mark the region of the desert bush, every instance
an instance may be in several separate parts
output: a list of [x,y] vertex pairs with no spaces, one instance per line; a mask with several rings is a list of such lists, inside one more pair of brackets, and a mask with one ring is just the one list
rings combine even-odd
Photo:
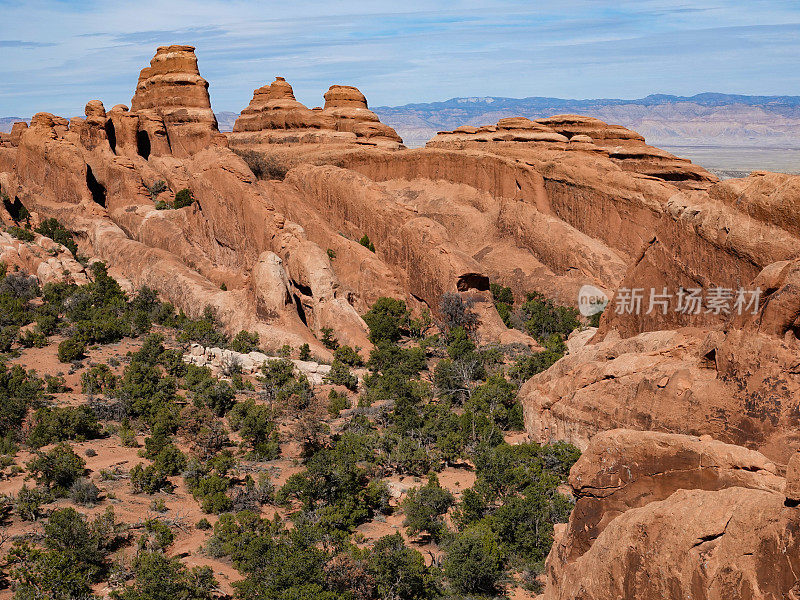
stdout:
[[283,180],[290,167],[288,164],[281,162],[279,158],[273,155],[266,155],[262,153],[251,150],[234,149],[235,151],[245,162],[258,179],[270,179]]
[[339,416],[341,411],[350,408],[350,402],[346,394],[341,393],[331,388],[328,397],[327,412],[333,417]]
[[39,234],[43,235],[64,246],[71,252],[73,256],[77,256],[77,245],[74,239],[74,234],[65,227],[55,218],[50,218],[43,221],[35,230]]
[[420,532],[427,532],[434,541],[440,541],[446,530],[443,516],[454,503],[454,497],[450,492],[442,488],[435,474],[431,474],[425,486],[410,490],[401,505],[405,516],[404,525],[407,529],[409,535],[414,535]]
[[468,331],[472,331],[478,325],[478,317],[472,310],[473,303],[470,299],[464,300],[460,294],[448,292],[442,295],[440,303],[440,311],[445,329],[448,330],[458,327],[462,328]]
[[580,326],[577,309],[570,307],[556,305],[538,292],[528,293],[526,301],[521,308],[527,319],[525,323],[525,329],[539,341],[545,341],[555,334],[563,338],[568,336],[570,332]]
[[175,195],[173,206],[176,210],[184,207],[189,206],[195,202],[195,199],[191,190],[185,188],[178,191]]
[[372,242],[367,234],[364,234],[360,240],[359,239],[359,244],[366,248],[374,253],[375,249],[374,243]]
[[324,377],[324,381],[337,385],[341,385],[353,391],[357,390],[358,384],[358,378],[350,373],[349,366],[338,359],[334,359],[329,373]]
[[57,495],[65,495],[76,480],[83,476],[85,468],[85,461],[73,451],[67,442],[61,442],[45,453],[38,452],[35,458],[26,464],[28,471],[39,485],[43,485],[52,490]]
[[358,367],[363,366],[364,362],[363,360],[356,350],[347,345],[343,345],[335,349],[334,354],[334,358],[349,366]]
[[61,363],[70,363],[85,357],[86,343],[83,339],[76,337],[71,337],[61,342],[58,347],[58,358]]
[[370,330],[369,338],[375,345],[381,342],[396,343],[400,338],[407,325],[408,319],[408,313],[405,302],[392,298],[380,297],[363,317]]
[[444,572],[450,584],[459,592],[463,594],[492,594],[496,591],[499,581],[504,574],[503,559],[498,535],[486,527],[475,526],[462,532],[448,545],[447,552],[444,562]]
[[77,504],[84,506],[94,506],[98,501],[100,490],[90,479],[82,478],[75,481],[70,489],[69,495],[71,500]]
[[131,487],[134,494],[143,493],[152,495],[162,490],[171,491],[174,487],[164,474],[154,465],[145,466],[139,462],[130,472],[130,477]]
[[96,418],[95,414],[86,406],[74,407],[48,407],[37,410],[34,416],[34,424],[28,436],[27,443],[35,449],[56,442],[71,440],[83,441],[100,437],[101,433],[101,427]]
[[14,508],[20,518],[24,521],[37,521],[42,515],[41,506],[53,501],[53,496],[51,492],[45,488],[34,487],[29,489],[24,483],[14,500]]
[[168,189],[165,181],[161,180],[157,180],[148,186],[144,186],[153,201],[160,194]]
[[241,330],[231,341],[228,347],[231,350],[239,353],[246,354],[258,350],[259,338],[258,333]]
[[7,232],[15,238],[25,242],[29,243],[34,241],[35,237],[32,232],[28,229],[16,226],[11,226],[7,228]]

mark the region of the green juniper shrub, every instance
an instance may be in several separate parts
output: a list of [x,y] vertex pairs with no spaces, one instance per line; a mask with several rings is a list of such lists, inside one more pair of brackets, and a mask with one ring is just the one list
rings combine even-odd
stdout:
[[44,380],[46,384],[46,392],[49,394],[55,394],[67,392],[72,390],[66,384],[64,377],[58,375],[54,376],[50,375],[45,375]]
[[94,413],[86,405],[77,407],[47,407],[37,410],[34,416],[33,425],[28,435],[27,443],[33,448],[37,448],[57,442],[69,440],[83,441],[100,437],[102,429]]
[[151,495],[163,490],[170,493],[174,488],[173,484],[168,480],[166,474],[160,471],[156,466],[152,464],[145,466],[139,462],[130,472],[130,477],[131,487],[134,494],[145,493]]
[[426,566],[422,554],[416,550],[407,546],[399,532],[392,535],[388,535],[376,540],[371,549],[367,551],[367,563],[371,574],[376,584],[378,598],[402,598],[406,600],[424,600],[438,596],[437,588],[434,576]]
[[54,500],[53,494],[46,488],[42,487],[29,488],[24,484],[15,498],[14,508],[20,518],[24,521],[36,521],[44,515],[41,509],[42,504],[48,504]]
[[19,365],[13,365],[9,368],[4,362],[0,362],[0,436],[5,436],[12,432],[17,434],[30,406],[40,403],[44,396],[44,381],[36,376],[35,371],[27,371]]
[[350,444],[350,438],[332,439],[332,445],[319,447],[306,458],[304,471],[291,476],[276,495],[276,502],[283,504],[298,502],[302,508],[294,514],[295,523],[301,522],[312,514],[319,530],[334,535],[346,535],[355,527],[371,518],[382,503],[380,495],[369,489],[370,480],[367,468],[359,463],[369,456],[368,450],[362,446]]
[[58,350],[58,358],[61,363],[70,363],[85,358],[86,347],[87,347],[86,343],[81,337],[71,337],[59,343]]
[[58,496],[64,496],[76,480],[83,476],[85,469],[85,461],[73,451],[69,444],[65,442],[61,442],[45,453],[37,452],[36,456],[26,465],[28,471],[37,484],[45,486]]
[[154,551],[163,552],[174,543],[174,534],[169,526],[161,520],[152,518],[144,521],[144,530],[137,543],[138,551]]
[[299,355],[299,359],[303,361],[307,361],[311,359],[310,347],[308,343],[305,343],[300,346]]
[[452,494],[440,486],[437,476],[431,473],[425,486],[410,490],[401,505],[405,516],[404,524],[410,536],[422,532],[427,532],[435,542],[439,542],[446,531],[446,526],[442,517],[454,503],[454,498]]
[[108,394],[116,390],[119,381],[112,371],[108,364],[102,363],[93,366],[81,374],[82,393],[86,394],[90,396],[94,394]]
[[168,558],[160,551],[142,551],[135,557],[132,567],[134,577],[132,583],[121,590],[114,590],[111,595],[115,600],[174,600],[178,599],[195,600],[211,600],[218,597],[217,584],[211,568],[207,566],[188,568],[176,558]]
[[154,466],[163,474],[172,476],[180,474],[187,467],[187,461],[186,457],[174,444],[170,443],[163,447],[154,459]]
[[91,586],[101,581],[108,571],[108,555],[120,542],[119,528],[111,508],[90,522],[71,507],[53,511],[44,529],[40,547],[26,541],[17,541],[7,556],[7,562],[10,567],[10,577],[14,584],[16,600],[25,600],[37,598],[91,598]]
[[0,352],[5,353],[10,352],[14,343],[17,341],[18,337],[19,327],[15,325],[8,325],[0,328]]
[[231,341],[228,347],[229,349],[239,353],[246,354],[258,350],[259,336],[256,332],[249,332],[242,329]]
[[340,346],[333,334],[333,329],[329,327],[324,327],[320,329],[322,336],[320,340],[327,349],[331,350],[335,350]]
[[532,292],[527,295],[526,301],[521,308],[527,319],[525,323],[525,330],[540,341],[547,340],[551,335],[557,334],[564,338],[573,330],[580,326],[577,309],[570,307],[556,305],[551,301],[538,292]]
[[195,202],[193,194],[187,187],[178,191],[175,195],[173,203],[173,207],[176,209],[185,208],[183,207],[189,206]]
[[39,234],[43,235],[64,246],[71,252],[73,256],[77,256],[77,245],[74,239],[74,234],[65,227],[55,218],[50,218],[43,221],[35,230]]
[[467,529],[456,535],[447,548],[447,554],[444,561],[444,572],[451,586],[460,594],[482,594],[493,595],[504,573],[503,558],[499,536],[487,527],[478,525]]
[[34,234],[28,229],[15,226],[11,226],[7,228],[7,232],[15,238],[27,243],[33,242],[35,238]]
[[375,251],[375,247],[373,243],[367,234],[364,234],[360,240],[359,239],[359,244],[366,248],[374,253]]
[[331,389],[328,396],[327,412],[333,417],[338,417],[341,411],[350,408],[350,402],[346,394],[341,393],[334,389]]
[[510,287],[503,286],[496,283],[490,283],[490,290],[494,301],[508,305],[514,305],[514,300],[513,293]]
[[280,447],[277,427],[273,420],[273,411],[267,406],[255,403],[252,398],[235,405],[228,415],[229,424],[233,430],[238,431],[245,443],[250,449],[253,457],[262,460],[272,460],[280,456]]
[[190,319],[181,313],[177,319],[176,324],[181,331],[176,340],[182,343],[191,342],[195,342],[205,346],[227,347],[229,341],[228,337],[222,332],[214,309],[210,306],[206,306],[201,317],[195,320]]
[[313,396],[311,385],[306,375],[302,373],[294,374],[294,364],[288,359],[266,361],[262,366],[262,372],[261,381],[263,385],[262,397],[266,400],[271,409],[282,408],[291,408],[295,410],[302,410],[308,407]]
[[351,367],[360,367],[364,365],[364,361],[357,351],[346,344],[335,349],[334,354],[334,358]]
[[226,475],[235,462],[230,452],[223,452],[207,462],[192,460],[189,464],[184,475],[186,485],[195,498],[199,501],[204,512],[212,514],[220,514],[231,510],[233,503],[227,492],[231,486],[231,481]]
[[19,335],[18,340],[21,346],[28,348],[36,347],[41,348],[45,347],[48,343],[47,336],[37,327],[32,328],[24,331]]
[[379,297],[363,318],[369,329],[369,339],[374,345],[382,342],[393,343],[398,342],[401,336],[406,329],[408,323],[409,315],[405,302],[393,298]]
[[337,358],[332,362],[330,372],[323,377],[324,381],[336,385],[341,385],[354,392],[358,387],[358,378],[350,372],[349,366]]
[[563,443],[546,445],[528,444],[510,445],[502,442],[492,447],[485,445],[474,454],[477,476],[475,485],[470,490],[465,490],[454,514],[454,521],[461,532],[476,527],[487,528],[496,534],[501,553],[518,565],[526,565],[534,570],[540,567],[552,544],[554,523],[566,522],[572,507],[571,501],[557,492],[558,486],[565,481],[571,467],[580,454],[573,446]]

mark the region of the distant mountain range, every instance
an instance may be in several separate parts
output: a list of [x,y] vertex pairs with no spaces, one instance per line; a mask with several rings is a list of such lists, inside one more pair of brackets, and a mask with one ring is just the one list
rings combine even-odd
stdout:
[[10,132],[14,123],[20,121],[28,121],[30,120],[20,117],[0,117],[0,132],[6,133]]
[[800,96],[751,96],[709,93],[687,97],[656,94],[639,99],[598,99],[576,100],[541,97],[522,98],[484,97],[456,98],[441,102],[410,104],[394,107],[372,107],[382,121],[394,127],[409,146],[421,145],[438,131],[451,129],[465,124],[476,125],[492,124],[505,116],[525,116],[533,119],[559,114],[579,114],[593,116],[608,122],[626,126],[644,135],[648,142],[657,146],[726,146],[784,148],[800,148]]
[[[713,93],[702,93],[691,97],[655,94],[639,99],[592,99],[578,100],[542,97],[516,98],[494,97],[464,97],[438,102],[372,107],[383,122],[395,128],[409,147],[421,146],[439,131],[450,130],[462,125],[491,125],[506,116],[525,116],[533,119],[559,114],[580,114],[596,117],[610,123],[621,124],[642,134],[650,144],[667,149],[712,169],[730,169],[747,172],[756,168],[800,173],[800,96],[754,96]],[[229,111],[216,112],[221,131],[231,131],[238,113]],[[8,132],[18,117],[0,117],[0,131]]]

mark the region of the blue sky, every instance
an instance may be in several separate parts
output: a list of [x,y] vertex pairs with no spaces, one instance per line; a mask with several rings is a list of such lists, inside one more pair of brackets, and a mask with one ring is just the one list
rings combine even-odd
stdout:
[[800,95],[800,5],[799,1],[727,0],[710,1],[650,0],[625,1],[569,0],[545,2],[455,0],[448,2],[407,0],[403,2],[363,1],[142,0],[138,1],[0,0],[0,116],[28,116],[42,109],[66,116],[81,114],[86,101],[99,97],[107,106],[130,102],[139,70],[148,63],[158,45],[181,42],[196,45],[202,75],[209,80],[214,110],[240,110],[249,102],[253,90],[281,74],[293,85],[297,98],[311,106],[322,104],[322,95],[331,83],[357,85],[373,106],[442,100],[458,96],[549,96],[569,98],[635,98],[658,92],[685,95],[706,91],[767,95]]

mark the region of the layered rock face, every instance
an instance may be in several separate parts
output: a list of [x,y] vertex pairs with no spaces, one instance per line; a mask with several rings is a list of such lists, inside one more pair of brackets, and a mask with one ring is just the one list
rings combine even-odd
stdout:
[[[113,273],[128,280],[133,288],[147,284],[191,315],[197,315],[209,304],[232,334],[243,328],[259,332],[265,350],[308,343],[321,359],[330,355],[313,334],[331,326],[342,343],[368,350],[367,329],[360,316],[381,295],[404,298],[415,309],[426,303],[435,311],[444,292],[462,293],[476,299],[483,339],[536,345],[532,339],[503,325],[487,292],[489,281],[478,264],[449,241],[449,236],[433,221],[409,225],[397,243],[419,245],[415,260],[388,242],[373,254],[356,241],[373,225],[364,222],[363,232],[350,225],[351,237],[341,237],[327,214],[320,210],[324,186],[341,175],[321,167],[321,176],[259,183],[248,165],[230,151],[211,114],[206,81],[199,75],[193,49],[188,46],[159,47],[150,67],[143,69],[130,109],[120,104],[108,110],[97,99],[86,104],[85,117],[68,120],[46,113],[37,114],[16,141],[0,149],[0,182],[13,200],[33,212],[33,221],[54,216],[80,235],[82,252],[107,261]],[[350,141],[396,138],[396,134],[380,125],[356,88],[332,86],[324,110],[310,111],[295,101],[289,84],[280,80],[257,92],[249,114],[246,110],[238,129],[259,132],[274,129],[295,137],[298,124],[344,138],[347,145],[283,140],[279,147],[307,146],[314,152],[331,152],[331,159],[363,146]],[[362,214],[369,214],[383,198],[366,189],[373,185],[362,176],[348,172],[337,193],[344,197],[363,188]],[[154,201],[168,202],[182,188],[189,188],[197,202],[180,210],[155,210]],[[411,212],[388,208],[383,215],[399,230]],[[327,249],[335,247],[339,259],[332,261]]]
[[140,130],[152,136],[160,137],[162,125],[166,135],[170,153],[178,157],[189,156],[213,143],[224,143],[224,137],[219,134],[216,118],[211,109],[207,81],[200,76],[193,47],[181,45],[159,47],[149,67],[142,69],[131,105],[131,110],[140,114]]
[[723,600],[793,598],[800,588],[797,572],[800,561],[797,532],[800,521],[800,510],[784,490],[794,490],[795,481],[781,478],[775,465],[758,453],[710,440],[688,436],[613,430],[596,436],[569,476],[577,502],[568,524],[560,527],[546,565],[547,585],[542,600],[635,598],[639,599],[702,598]]
[[325,106],[321,109],[309,109],[295,99],[291,85],[282,77],[277,77],[272,84],[257,89],[248,107],[244,109],[234,125],[233,132],[229,137],[232,147],[250,147],[262,144],[290,144],[294,143],[364,145],[395,149],[402,147],[402,140],[392,128],[381,123],[377,115],[368,109],[366,98],[357,88],[351,86],[333,85],[325,94]]

